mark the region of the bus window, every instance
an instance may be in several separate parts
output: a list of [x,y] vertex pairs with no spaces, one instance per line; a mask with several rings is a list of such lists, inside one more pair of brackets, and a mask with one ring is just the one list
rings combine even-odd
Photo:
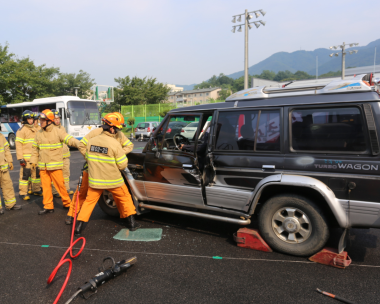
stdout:
[[3,108],[1,109],[0,118],[2,123],[4,122],[8,122],[8,110],[7,108]]
[[8,108],[9,118],[9,122],[21,122],[22,107],[17,107],[13,108]]
[[70,114],[70,121],[71,125],[97,125],[101,124],[100,119],[99,111],[96,102],[76,101],[70,101],[67,103],[68,111]]

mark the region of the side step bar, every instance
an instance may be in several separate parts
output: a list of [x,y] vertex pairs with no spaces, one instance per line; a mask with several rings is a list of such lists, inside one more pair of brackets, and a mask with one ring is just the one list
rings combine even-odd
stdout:
[[144,208],[149,209],[166,212],[192,216],[209,219],[222,221],[235,224],[242,225],[247,225],[251,223],[251,219],[244,219],[246,220],[232,218],[202,213],[176,209],[158,206],[150,205],[145,204],[140,202],[139,205],[140,208]]

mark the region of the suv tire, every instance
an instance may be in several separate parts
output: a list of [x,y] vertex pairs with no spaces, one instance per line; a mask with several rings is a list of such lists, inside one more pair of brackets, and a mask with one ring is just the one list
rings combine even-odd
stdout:
[[318,206],[307,198],[292,194],[283,194],[272,197],[265,203],[260,212],[259,217],[259,226],[262,236],[271,248],[283,253],[299,256],[311,256],[323,248],[329,237],[329,229],[326,218]]
[[[117,208],[115,203],[113,202],[113,198],[111,193],[108,191],[106,190],[105,189],[99,199],[98,203],[103,212],[110,216],[115,217],[120,217],[120,214]],[[108,198],[109,200],[110,198],[111,202],[109,201],[107,202]]]

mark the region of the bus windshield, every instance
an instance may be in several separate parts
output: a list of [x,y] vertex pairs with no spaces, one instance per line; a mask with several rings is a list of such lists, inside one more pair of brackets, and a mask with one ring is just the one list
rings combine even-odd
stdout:
[[94,125],[101,124],[99,111],[96,102],[76,101],[70,101],[67,103],[68,111],[70,114],[70,121],[71,125]]

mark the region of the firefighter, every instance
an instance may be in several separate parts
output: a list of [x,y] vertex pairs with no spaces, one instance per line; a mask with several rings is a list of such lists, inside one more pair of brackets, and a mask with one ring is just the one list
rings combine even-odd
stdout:
[[40,114],[38,113],[34,113],[33,117],[34,119],[34,124],[35,128],[37,131],[41,130],[41,128],[39,124],[39,120]]
[[103,132],[99,135],[87,141],[86,158],[88,165],[88,183],[89,183],[87,196],[78,215],[78,224],[75,229],[75,233],[78,237],[84,229],[84,223],[89,221],[90,216],[104,189],[107,189],[112,194],[120,214],[120,218],[126,218],[126,225],[132,232],[141,226],[135,221],[134,214],[137,213],[130,194],[120,171],[125,169],[128,165],[128,161],[125,153],[119,143],[115,138],[117,133],[122,127],[120,119],[115,115],[110,114],[101,120],[105,123],[103,126]]
[[[85,155],[88,141],[92,138],[99,135],[103,132],[104,128],[109,128],[104,123],[103,126],[92,131],[82,138],[79,145],[78,149],[84,157]],[[84,201],[85,201],[88,189],[88,170],[84,167],[81,189],[80,189],[78,206],[77,213],[79,212]],[[134,145],[124,134],[122,131],[116,133],[115,139],[119,142],[125,154],[130,153],[133,149]],[[72,224],[75,206],[77,199],[77,190],[76,190],[72,199],[69,212],[68,213],[65,222],[68,225]],[[105,115],[105,119],[109,119],[111,117],[115,117],[119,119],[122,126],[125,127],[124,121],[124,117],[120,113],[116,112]]]
[[[37,132],[41,129],[40,125],[39,124],[39,113],[33,113],[34,125],[35,128]],[[33,194],[32,187],[33,189],[33,182],[31,183],[29,183],[28,190],[28,194]],[[36,172],[37,174],[35,182],[37,183],[38,182],[40,186],[40,182],[39,169],[37,169]],[[42,192],[42,187],[41,189],[41,194]]]
[[62,129],[56,128],[53,122],[55,117],[52,111],[46,108],[40,115],[41,130],[37,132],[33,146],[32,155],[29,161],[34,169],[38,163],[40,174],[43,193],[43,199],[44,209],[37,214],[41,215],[54,212],[54,208],[52,190],[52,180],[54,185],[61,197],[64,207],[69,207],[71,201],[66,189],[62,172],[63,166],[63,143],[71,146],[78,147],[79,141],[70,135],[69,135]]
[[[63,144],[63,175],[66,189],[69,195],[71,195],[74,193],[70,188],[69,182],[70,180],[70,151],[69,147],[65,144]],[[61,124],[61,116],[58,110],[54,109],[51,110],[55,116],[54,123],[56,127],[60,129],[65,130],[65,129]],[[53,188],[53,196],[57,197],[61,197],[60,196],[58,192],[53,185],[52,190]]]
[[[0,187],[1,187],[6,209],[9,210],[18,210],[22,209],[22,206],[16,204],[16,200],[12,181],[8,169],[13,171],[13,161],[8,142],[7,141],[4,136],[0,132]],[[1,198],[0,199],[0,214],[5,213],[2,207]]]
[[19,195],[23,200],[30,200],[28,193],[29,182],[31,182],[31,190],[34,195],[42,196],[42,194],[39,175],[36,169],[31,169],[29,161],[32,153],[32,147],[37,131],[34,124],[33,112],[26,110],[22,113],[22,122],[23,126],[17,131],[16,136],[16,153],[17,159],[20,163]]

